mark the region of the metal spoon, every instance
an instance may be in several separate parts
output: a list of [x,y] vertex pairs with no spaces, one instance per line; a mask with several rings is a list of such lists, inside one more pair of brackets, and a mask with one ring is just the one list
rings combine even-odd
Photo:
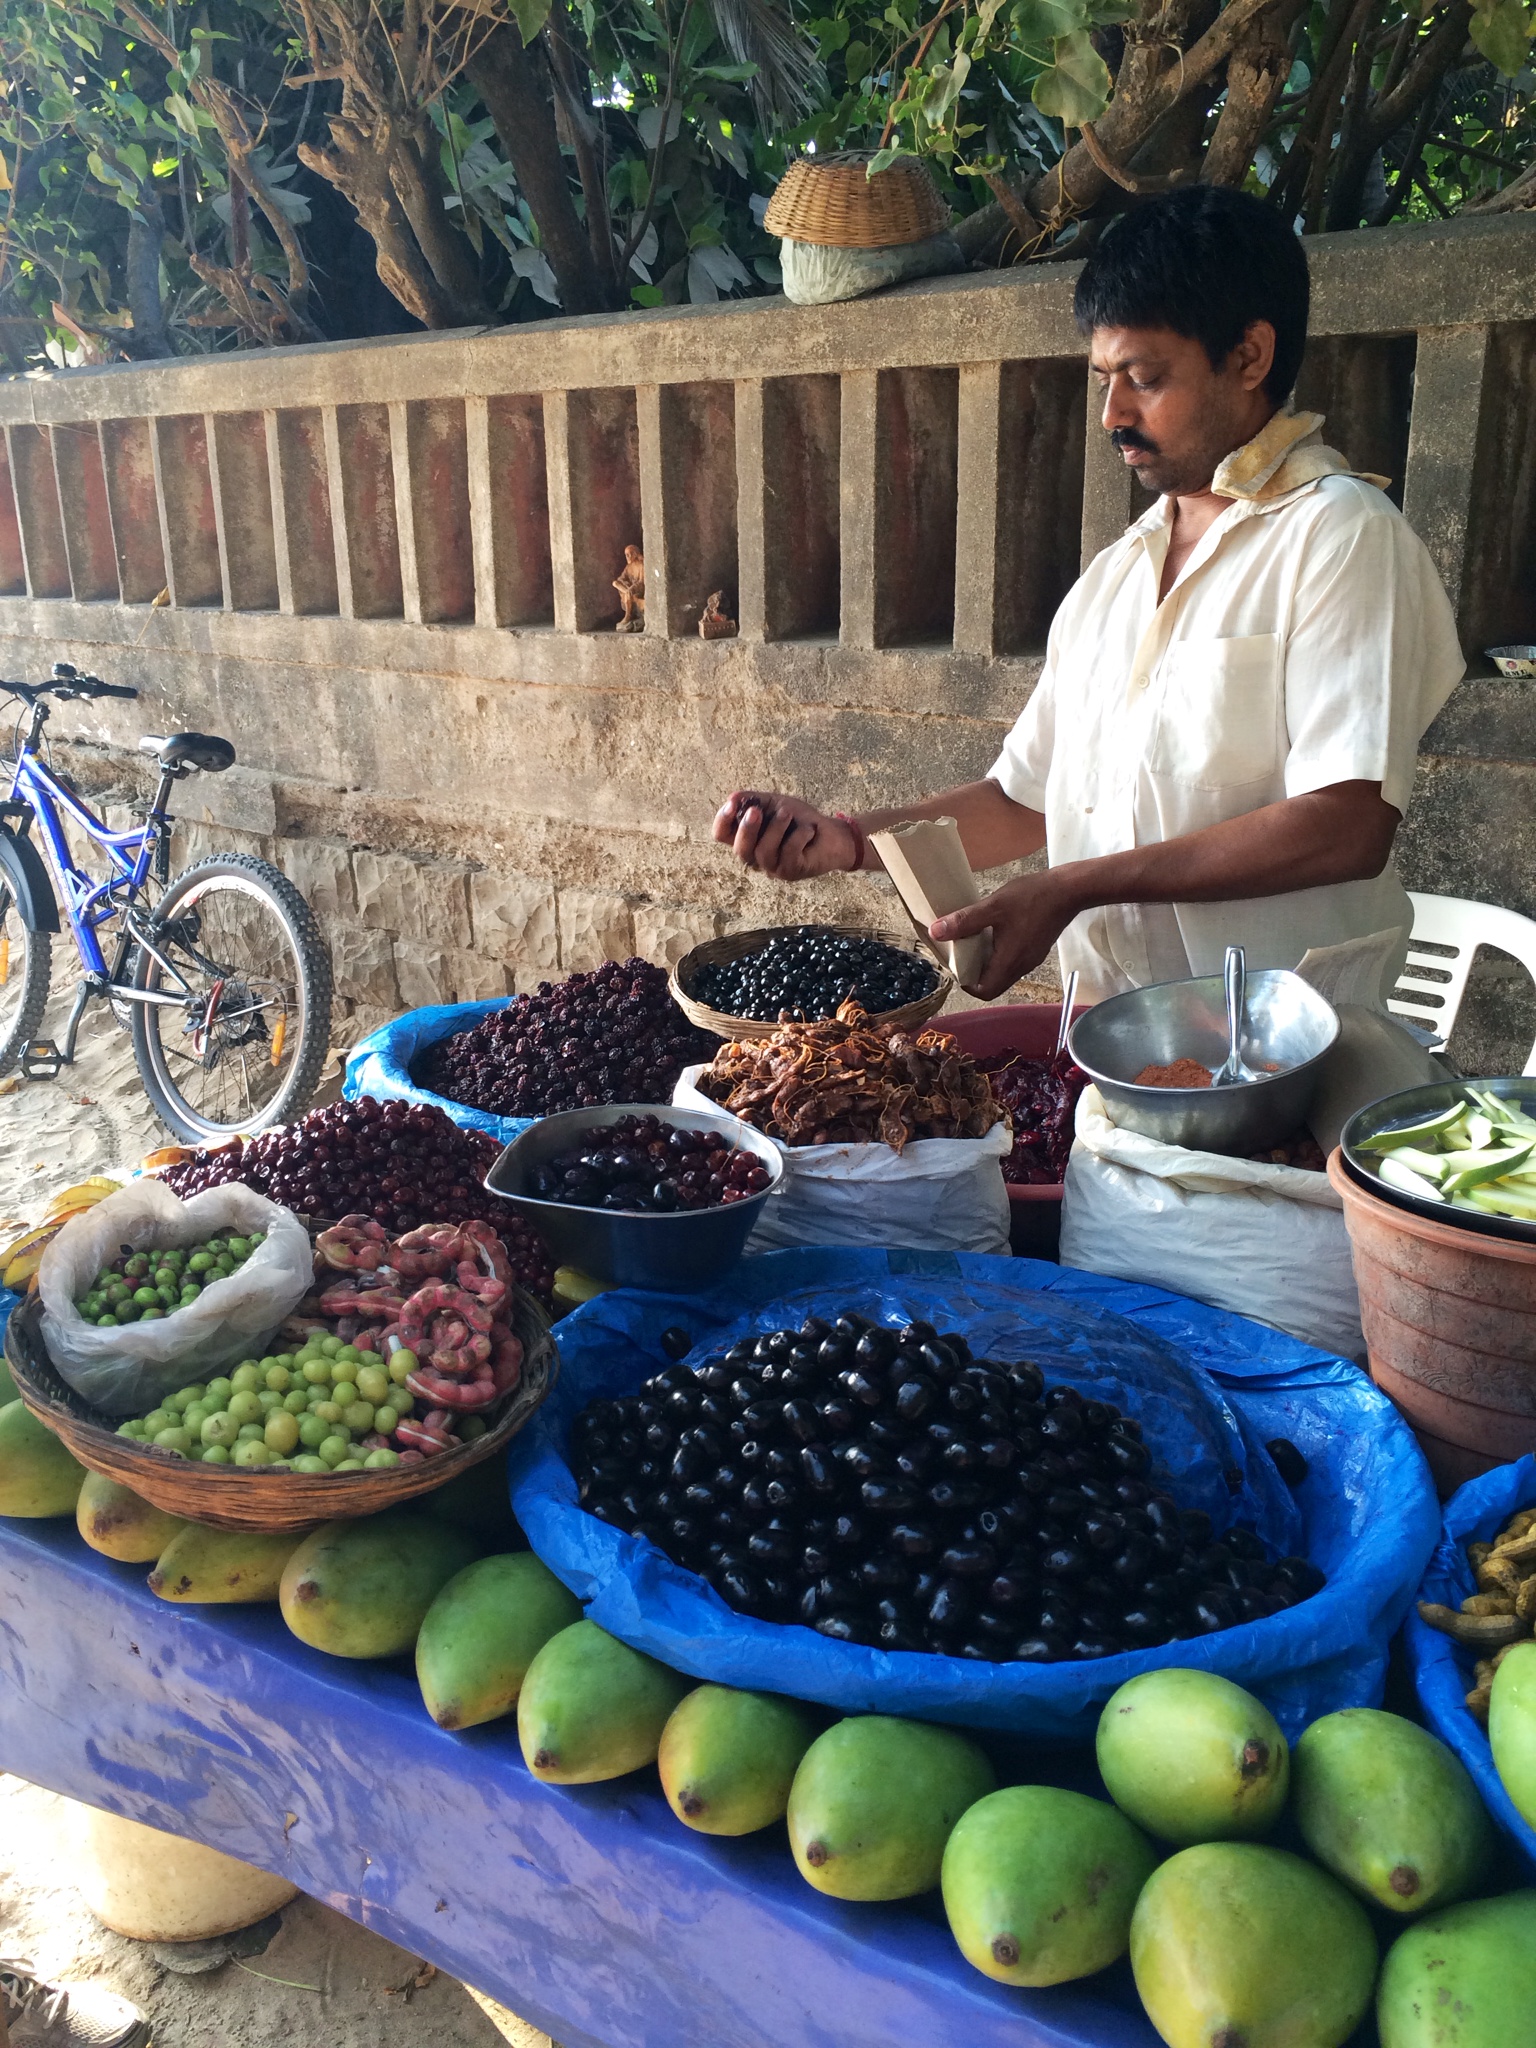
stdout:
[[1241,1047],[1246,1001],[1246,965],[1244,948],[1230,944],[1226,951],[1224,970],[1225,993],[1229,1046],[1227,1059],[1212,1077],[1212,1087],[1222,1087],[1256,1081],[1265,1078],[1250,1068],[1242,1058]]
[[1068,977],[1063,994],[1055,1052],[1058,1057],[1065,1048],[1072,1021],[1079,978],[1079,970],[1072,970]]

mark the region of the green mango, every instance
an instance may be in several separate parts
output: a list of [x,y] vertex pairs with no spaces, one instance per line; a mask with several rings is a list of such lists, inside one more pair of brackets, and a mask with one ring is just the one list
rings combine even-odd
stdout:
[[944,1847],[961,1815],[997,1786],[990,1763],[975,1743],[949,1729],[872,1714],[844,1719],[817,1738],[803,1757],[792,1784],[787,1813],[792,1852],[803,1877],[819,1891],[847,1900],[888,1900],[921,1893],[939,1883]]
[[1152,1874],[1134,1907],[1129,1948],[1136,1986],[1149,2018],[1170,2048],[1342,2048],[1369,2006],[1378,1960],[1375,1935],[1364,1909],[1337,1880],[1290,1852],[1249,1842],[1209,1842],[1179,1851]]
[[1536,1890],[1528,1890],[1463,1904],[1430,1915],[1402,1933],[1388,1951],[1378,1987],[1376,2017],[1381,2048],[1521,2048],[1536,2041]]
[[94,1472],[87,1474],[77,1500],[76,1517],[79,1533],[88,1546],[114,1560],[129,1563],[149,1563],[158,1559],[176,1535],[187,1526],[185,1520],[154,1507],[126,1486]]
[[528,1667],[517,1705],[518,1737],[530,1773],[547,1782],[571,1784],[597,1782],[621,1776],[655,1761],[666,1722],[690,1686],[690,1681],[611,1636],[590,1621],[580,1620],[549,1638]]
[[166,1601],[188,1604],[251,1604],[276,1601],[284,1568],[303,1540],[302,1532],[267,1532],[219,1529],[187,1522],[166,1546],[147,1582],[152,1592]]
[[416,1672],[428,1713],[440,1727],[455,1730],[481,1725],[513,1711],[530,1662],[547,1640],[582,1617],[580,1602],[530,1551],[478,1559],[451,1578],[429,1606],[416,1641]]
[[304,1538],[281,1573],[280,1600],[284,1620],[298,1639],[321,1651],[347,1658],[383,1658],[411,1651],[431,1602],[451,1578],[479,1555],[479,1546],[466,1533],[423,1513],[401,1508],[362,1519],[326,1523]]
[[1146,1837],[1110,1803],[1050,1786],[1011,1786],[976,1801],[958,1821],[944,1850],[941,1883],[950,1927],[965,1958],[985,1974],[1003,1982],[1032,1988],[1059,1983],[1103,1969],[1125,1952],[1136,1900],[1158,1858]]
[[1222,1676],[1201,1670],[1167,1667],[1130,1679],[1113,1694],[1103,1709],[1096,1736],[1097,1761],[1104,1783],[1115,1803],[1144,1829],[1176,1845],[1264,1835],[1277,1820],[1285,1802],[1289,1776],[1288,1747],[1278,1724],[1259,1700]]
[[1362,1898],[1397,1914],[1412,1914],[1452,1902],[1476,1887],[1493,1853],[1493,1828],[1469,1773],[1442,1741],[1398,1715],[1359,1707],[1330,1714],[1309,1726],[1296,1745],[1292,1761],[1293,1810],[1301,1833],[1311,1853]]
[[19,1391],[16,1387],[8,1366],[3,1357],[0,1357],[0,1408],[19,1398]]
[[658,1763],[663,1789],[675,1814],[688,1826],[708,1834],[737,1837],[769,1825],[784,1816],[795,1771],[818,1731],[812,1715],[798,1703],[779,1696],[706,1684],[687,1694],[670,1716],[661,1738]]
[[1527,1823],[1536,1828],[1536,1642],[1518,1642],[1502,1659],[1495,1673],[1490,1697],[1488,1730],[1495,1766],[1511,1802]]
[[0,1517],[41,1518],[73,1514],[86,1472],[57,1437],[17,1398],[0,1408]]

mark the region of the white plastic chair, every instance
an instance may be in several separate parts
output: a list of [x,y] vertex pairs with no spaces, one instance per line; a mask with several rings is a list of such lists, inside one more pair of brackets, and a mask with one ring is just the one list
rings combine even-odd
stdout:
[[[1451,1037],[1478,947],[1491,946],[1518,959],[1536,981],[1536,921],[1502,907],[1464,899],[1409,893],[1415,913],[1406,966],[1387,1005],[1388,1011],[1410,1018],[1434,1031],[1443,1042]],[[1536,1047],[1534,1043],[1522,1072],[1536,1075]],[[1425,943],[1446,950],[1432,953],[1422,950]]]

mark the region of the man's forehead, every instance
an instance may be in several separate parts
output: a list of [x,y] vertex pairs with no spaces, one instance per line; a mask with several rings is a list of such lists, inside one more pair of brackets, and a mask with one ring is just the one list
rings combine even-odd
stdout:
[[1184,353],[1191,345],[1187,338],[1166,327],[1095,327],[1090,334],[1090,364],[1094,370],[1104,373],[1124,371],[1134,366],[1166,362]]

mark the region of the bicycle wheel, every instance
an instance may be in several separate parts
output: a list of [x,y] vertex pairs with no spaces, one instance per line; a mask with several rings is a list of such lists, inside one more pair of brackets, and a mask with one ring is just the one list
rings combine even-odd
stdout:
[[17,1066],[22,1050],[37,1031],[45,1011],[50,987],[52,934],[30,931],[22,921],[13,893],[0,876],[0,1076]]
[[315,1088],[329,1045],[332,982],[328,949],[308,905],[289,881],[271,864],[244,854],[202,860],[172,881],[155,909],[152,951],[140,945],[134,964],[133,987],[185,998],[175,1005],[133,1004],[132,1034],[135,1057],[146,1092],[166,1125],[185,1143],[266,1129],[301,1112]]

